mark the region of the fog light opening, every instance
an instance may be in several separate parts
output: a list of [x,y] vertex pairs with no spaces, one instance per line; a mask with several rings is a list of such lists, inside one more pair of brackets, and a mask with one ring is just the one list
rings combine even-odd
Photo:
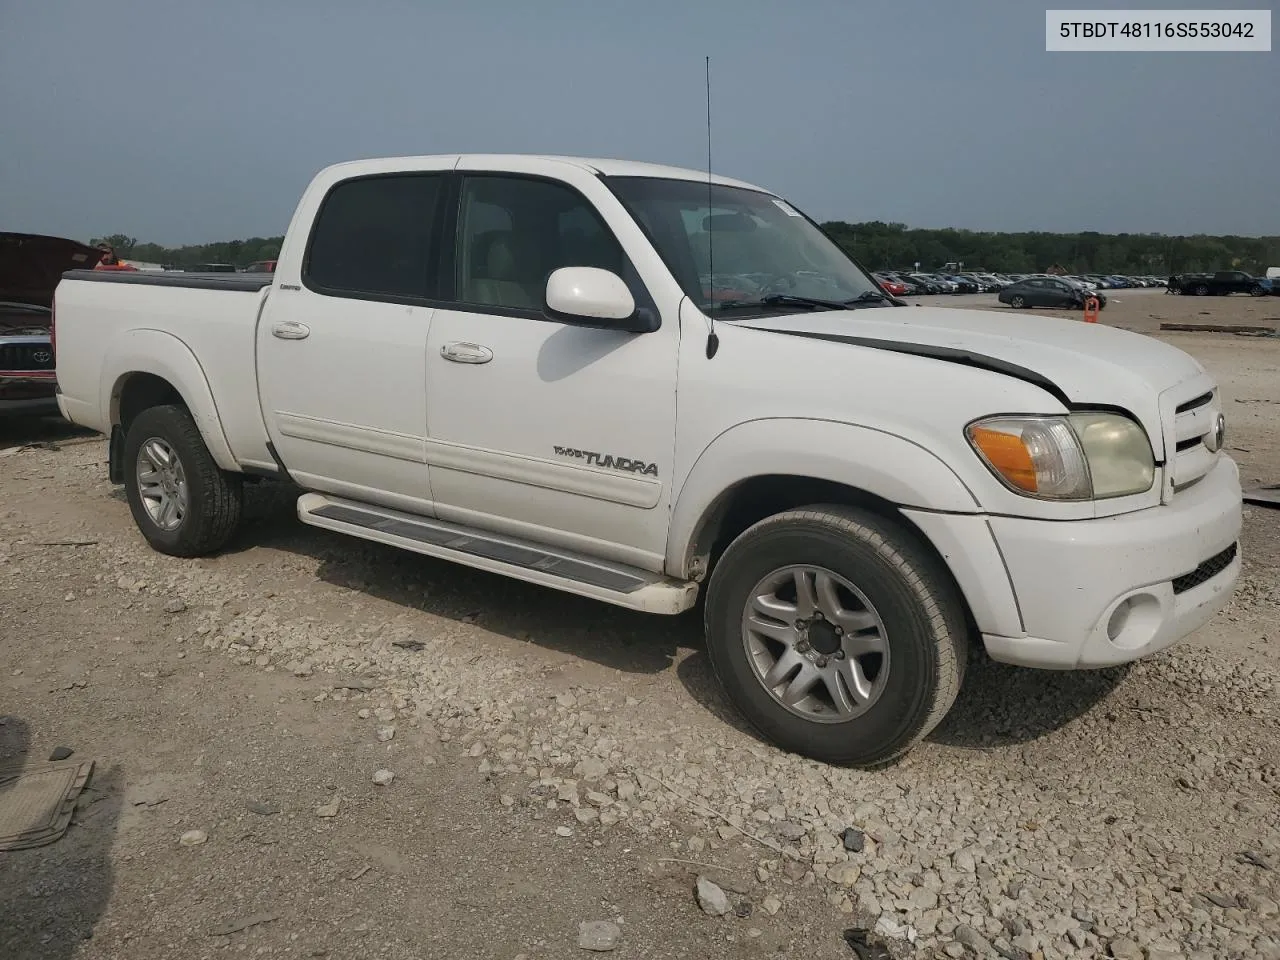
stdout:
[[1107,633],[1109,638],[1112,642],[1116,642],[1122,633],[1129,620],[1132,607],[1131,598],[1127,598],[1119,603],[1108,620]]
[[1119,648],[1131,650],[1142,648],[1154,639],[1163,621],[1163,615],[1159,599],[1148,593],[1138,593],[1125,598],[1117,604],[1108,619],[1107,635],[1112,644]]

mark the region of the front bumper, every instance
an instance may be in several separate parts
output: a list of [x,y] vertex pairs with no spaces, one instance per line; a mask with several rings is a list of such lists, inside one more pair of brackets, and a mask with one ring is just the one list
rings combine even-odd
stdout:
[[1206,624],[1230,599],[1242,565],[1238,544],[1243,519],[1238,467],[1229,457],[1221,457],[1215,467],[1196,484],[1180,492],[1172,503],[1123,515],[1080,522],[1055,522],[998,517],[989,521],[1013,585],[1025,632],[1022,636],[984,635],[985,647],[993,659],[1028,666],[1056,669],[1096,668],[1132,661],[1172,645]]
[[1116,516],[1083,521],[1049,521],[993,516],[965,516],[903,511],[930,540],[947,563],[966,599],[990,657],[995,660],[1044,669],[1100,668],[1139,659],[1172,645],[1208,622],[1230,599],[1241,568],[1238,542],[1243,520],[1238,467],[1225,455],[1200,481],[1179,492],[1170,503]]
[[56,380],[53,371],[0,371],[0,416],[40,416],[55,415],[59,413],[59,406],[55,398]]

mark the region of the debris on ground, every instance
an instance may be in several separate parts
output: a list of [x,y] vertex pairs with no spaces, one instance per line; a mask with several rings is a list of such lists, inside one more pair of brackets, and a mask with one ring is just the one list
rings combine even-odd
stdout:
[[1253,325],[1206,323],[1161,322],[1159,330],[1173,332],[1195,332],[1222,333],[1252,336],[1278,336],[1276,328]]
[[341,797],[335,797],[331,800],[321,804],[316,807],[315,812],[317,817],[327,819],[336,817],[340,811],[341,801]]
[[585,950],[599,952],[606,952],[614,950],[617,946],[621,936],[621,931],[617,924],[610,921],[584,921],[579,924],[578,946]]
[[373,774],[372,781],[375,785],[382,786],[387,786],[391,784],[395,777],[394,773],[387,769],[379,769]]
[[863,852],[865,843],[865,834],[860,830],[854,827],[850,827],[845,829],[841,835],[842,844],[844,849],[850,852],[859,853]]
[[69,758],[73,755],[74,751],[70,748],[63,746],[58,746],[52,750],[48,758],[50,762],[55,762],[64,760]]
[[696,881],[695,890],[699,905],[704,912],[710,916],[720,917],[729,914],[730,906],[727,896],[722,888],[704,876],[699,876]]
[[242,931],[251,927],[272,922],[279,919],[279,915],[272,913],[264,913],[229,922],[209,930],[209,936],[213,937],[226,936]]
[[859,960],[893,960],[886,946],[880,943],[874,943],[870,941],[871,931],[864,928],[849,928],[844,930],[842,936],[845,942],[852,950]]
[[208,835],[204,830],[194,829],[185,832],[180,836],[179,841],[180,845],[189,847],[201,845],[208,841]]
[[0,851],[22,850],[53,843],[65,834],[93,772],[94,762],[77,762],[64,762],[0,769]]
[[1242,498],[1245,503],[1272,508],[1280,507],[1280,486],[1274,485],[1270,485],[1244,490]]

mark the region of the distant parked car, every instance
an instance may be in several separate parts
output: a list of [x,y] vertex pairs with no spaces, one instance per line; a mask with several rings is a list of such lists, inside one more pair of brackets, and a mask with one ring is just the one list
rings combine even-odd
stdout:
[[957,285],[960,293],[977,293],[981,292],[981,285],[974,279],[957,275],[951,275],[943,274],[943,278]]
[[1168,287],[1173,292],[1202,296],[1209,295],[1228,295],[1234,293],[1247,293],[1253,296],[1265,296],[1271,292],[1273,284],[1270,280],[1253,276],[1242,271],[1219,271],[1214,273],[1174,275],[1169,278]]
[[224,263],[203,263],[184,268],[184,272],[201,273],[235,273],[236,271],[234,264]]
[[1078,282],[1062,277],[1033,277],[1011,285],[999,293],[998,300],[1016,309],[1035,307],[1052,307],[1074,309],[1083,309],[1086,299],[1090,296],[1096,297],[1100,309],[1106,306],[1106,296],[1100,292],[1090,291]]
[[876,273],[874,277],[881,287],[888,293],[895,296],[901,296],[906,295],[907,291],[905,284],[884,274]]
[[275,259],[256,261],[249,264],[243,271],[247,273],[274,273],[276,268],[277,261]]
[[885,276],[901,284],[904,288],[903,296],[916,296],[921,295],[927,292],[921,285],[903,273],[894,271],[886,271]]
[[942,294],[948,292],[944,284],[936,278],[929,275],[917,273],[905,274],[905,278],[916,284],[921,288],[924,293],[932,295]]

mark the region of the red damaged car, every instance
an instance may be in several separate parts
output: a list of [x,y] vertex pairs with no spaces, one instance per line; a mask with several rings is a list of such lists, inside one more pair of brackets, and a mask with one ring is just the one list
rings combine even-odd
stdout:
[[57,415],[58,409],[55,398],[56,378],[52,335],[54,290],[66,270],[93,268],[104,255],[104,251],[69,239],[29,234],[0,232],[0,415]]

